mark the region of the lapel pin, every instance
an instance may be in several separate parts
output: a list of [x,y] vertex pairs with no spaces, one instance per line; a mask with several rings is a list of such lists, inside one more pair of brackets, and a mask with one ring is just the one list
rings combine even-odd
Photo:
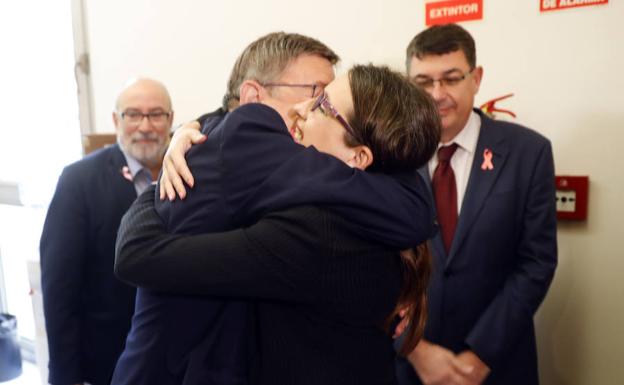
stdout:
[[493,170],[494,167],[492,162],[492,158],[493,154],[492,154],[491,150],[486,148],[484,151],[483,156],[484,159],[482,164],[481,167],[482,170]]
[[133,181],[133,177],[132,174],[131,174],[128,166],[124,166],[121,170],[121,173],[124,178],[131,182]]

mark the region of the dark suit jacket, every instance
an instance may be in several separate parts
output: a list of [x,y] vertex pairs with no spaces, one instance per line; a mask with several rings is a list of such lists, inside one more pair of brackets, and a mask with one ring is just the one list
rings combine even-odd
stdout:
[[54,385],[73,384],[86,381],[96,385],[108,384],[116,361],[122,350],[134,309],[135,289],[119,281],[113,274],[114,248],[118,227],[122,216],[136,197],[134,185],[123,177],[121,170],[127,163],[117,144],[98,151],[75,163],[66,167],[59,179],[56,191],[48,209],[40,244],[42,287],[50,357],[49,366],[49,382]]
[[[473,350],[492,370],[485,384],[518,384],[529,385],[538,383],[536,348],[533,317],[547,292],[557,263],[554,167],[550,142],[536,132],[512,123],[495,121],[481,114],[482,123],[473,164],[450,252],[446,255],[440,234],[432,239],[434,270],[429,289],[429,316],[424,338],[458,353],[467,349]],[[402,385],[419,383],[410,366],[403,360],[398,366]],[[493,170],[481,170],[485,148],[493,152]],[[420,172],[430,181],[427,170],[423,168]]]
[[350,229],[350,223],[325,210],[310,206],[302,206],[268,214],[257,223],[247,228],[228,232],[186,236],[168,234],[155,210],[152,197],[147,194],[141,196],[123,219],[117,248],[116,271],[121,278],[142,286],[183,293],[214,295],[227,298],[245,297],[257,300],[257,339],[260,359],[256,360],[251,382],[255,384],[340,385],[395,384],[394,355],[390,333],[382,328],[383,321],[394,308],[401,287],[401,263],[397,253],[377,243],[366,240]]
[[[178,233],[199,233],[229,230],[252,223],[266,212],[300,204],[322,204],[351,222],[351,229],[378,242],[401,248],[424,241],[432,234],[433,215],[426,187],[416,173],[392,177],[385,175],[373,175],[352,169],[333,157],[295,144],[278,113],[265,105],[252,104],[240,107],[220,121],[209,121],[203,126],[209,140],[190,149],[187,159],[197,181],[185,201],[155,202],[168,231]],[[177,296],[140,288],[137,295],[137,308],[126,348],[116,368],[113,383],[198,384],[202,383],[231,384],[246,383],[250,358],[247,341],[251,340],[249,306],[243,301]]]

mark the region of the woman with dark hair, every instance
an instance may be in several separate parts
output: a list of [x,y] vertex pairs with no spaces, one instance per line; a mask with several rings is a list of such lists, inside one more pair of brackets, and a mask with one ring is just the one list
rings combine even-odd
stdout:
[[[313,101],[300,104],[294,108],[300,118],[296,123],[296,130],[293,135],[296,141],[306,146],[315,146],[318,150],[335,156],[351,166],[375,172],[393,173],[418,168],[428,161],[437,147],[439,136],[438,113],[428,94],[406,82],[403,76],[385,67],[355,65],[346,76],[339,77],[327,87],[325,92]],[[405,334],[400,352],[405,355],[413,350],[422,335],[426,316],[426,290],[430,269],[429,252],[425,243],[414,250],[406,250],[401,253],[403,264],[402,289],[399,304],[408,309],[407,318],[413,320]],[[398,314],[399,305],[391,315],[390,320]],[[343,117],[338,111],[347,111]],[[328,101],[331,93],[333,105]]]
[[[301,206],[267,214],[256,223],[246,228],[220,233],[193,235],[173,235],[167,233],[154,208],[154,194],[143,194],[132,207],[121,224],[117,247],[116,273],[124,280],[140,286],[171,292],[256,300],[256,354],[252,358],[252,384],[395,384],[394,357],[390,327],[400,309],[407,308],[411,321],[401,352],[411,351],[422,334],[425,312],[425,293],[430,267],[429,255],[425,247],[399,252],[363,237],[349,221],[322,207]],[[293,134],[295,141],[333,155],[355,169],[387,173],[414,170],[426,163],[435,150],[439,139],[439,120],[433,100],[398,74],[384,67],[356,66],[330,84],[320,96],[296,106],[297,119]]]

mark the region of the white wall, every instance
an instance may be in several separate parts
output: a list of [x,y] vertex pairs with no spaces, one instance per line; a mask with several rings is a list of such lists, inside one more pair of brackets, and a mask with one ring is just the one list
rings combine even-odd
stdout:
[[[621,223],[623,217],[624,175],[618,149],[624,142],[624,110],[619,92],[624,89],[624,4],[616,0],[607,5],[539,14],[539,0],[506,1],[484,0],[484,20],[462,24],[476,37],[479,61],[485,67],[485,77],[477,103],[511,92],[516,95],[501,105],[518,113],[517,121],[538,130],[553,141],[557,174],[590,175],[590,197],[589,218],[586,223],[559,223],[560,264],[552,288],[537,317],[541,376],[544,384],[620,384],[624,376],[624,366],[620,363],[624,352],[624,280],[619,278],[624,270],[624,255],[618,242],[624,234]],[[410,39],[424,27],[424,2],[411,0],[361,1],[357,0],[301,2],[278,0],[225,2],[181,0],[175,2],[163,0],[106,1],[86,0],[88,39],[91,51],[96,131],[111,131],[110,113],[118,87],[131,75],[142,74],[161,79],[171,90],[178,124],[218,107],[233,60],[245,45],[264,33],[275,30],[304,33],[318,38],[336,50],[343,58],[343,69],[356,62],[386,63],[402,70],[405,47]]]

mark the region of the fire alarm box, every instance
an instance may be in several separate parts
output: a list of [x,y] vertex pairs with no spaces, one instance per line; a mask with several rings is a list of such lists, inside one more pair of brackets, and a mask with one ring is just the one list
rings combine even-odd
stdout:
[[556,176],[556,203],[557,219],[562,220],[577,220],[581,221],[587,219],[588,194],[589,176]]

